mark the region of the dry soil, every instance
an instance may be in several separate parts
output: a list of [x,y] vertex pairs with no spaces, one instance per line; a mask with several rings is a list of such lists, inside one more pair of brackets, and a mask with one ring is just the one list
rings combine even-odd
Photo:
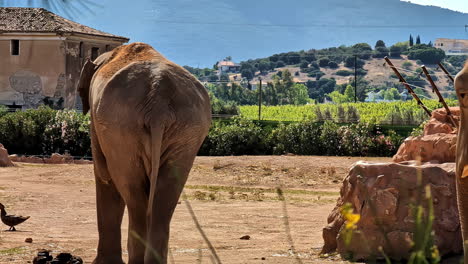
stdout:
[[[337,256],[319,257],[319,252],[323,243],[320,230],[326,225],[326,217],[336,203],[341,182],[351,165],[358,160],[382,162],[391,161],[387,158],[330,157],[301,156],[242,156],[238,157],[197,157],[185,189],[186,196],[194,211],[199,222],[217,251],[222,263],[298,263],[297,257],[304,263],[346,263]],[[17,227],[18,231],[9,233],[6,226],[0,225],[0,263],[26,263],[32,260],[38,249],[44,248],[52,251],[53,256],[60,252],[68,252],[82,257],[86,263],[90,263],[95,255],[98,236],[96,224],[94,179],[92,165],[59,165],[16,163],[16,167],[0,168],[0,202],[5,205],[9,214],[31,215],[30,219]],[[197,229],[184,201],[182,199],[175,212],[171,227],[170,251],[173,263],[211,263],[211,254]],[[124,256],[126,260],[127,216],[122,223]],[[282,188],[286,202],[282,202],[276,191],[277,187]],[[33,243],[26,243],[25,238],[33,238]],[[239,239],[246,235],[250,236],[249,240]]]

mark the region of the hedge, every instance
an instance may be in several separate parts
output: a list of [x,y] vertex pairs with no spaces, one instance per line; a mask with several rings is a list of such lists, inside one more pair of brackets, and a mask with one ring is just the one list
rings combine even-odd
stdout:
[[[198,154],[215,156],[224,155],[274,155],[289,153],[301,155],[377,156],[393,156],[404,137],[396,134],[393,130],[383,129],[377,125],[361,124],[342,125],[331,122],[317,123],[310,121],[291,123],[280,123],[274,126],[239,118],[234,118],[228,122],[214,120],[208,134]],[[0,142],[12,153],[26,155],[49,155],[53,153],[68,153],[73,156],[90,156],[91,152],[89,132],[90,116],[68,110],[54,110],[44,107],[38,109],[9,113],[0,110]]]

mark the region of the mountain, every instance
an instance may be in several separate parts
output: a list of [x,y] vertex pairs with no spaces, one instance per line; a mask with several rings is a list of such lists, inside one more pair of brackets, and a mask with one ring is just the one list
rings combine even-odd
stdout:
[[[258,0],[197,0],[139,0],[138,4],[127,0],[101,0],[98,5],[92,5],[89,12],[84,8],[72,19],[78,22],[110,33],[130,37],[132,41],[141,41],[149,43],[170,59],[179,64],[197,67],[210,67],[217,61],[231,55],[234,61],[241,61],[251,58],[266,57],[273,54],[293,50],[307,50],[365,42],[374,45],[377,40],[382,39],[389,46],[397,42],[407,40],[410,34],[414,36],[420,35],[423,43],[432,42],[437,38],[468,38],[468,34],[464,27],[468,22],[468,14],[431,6],[423,6],[397,0]],[[70,18],[63,10],[52,10],[63,16]],[[4,5],[14,1],[3,0]]]

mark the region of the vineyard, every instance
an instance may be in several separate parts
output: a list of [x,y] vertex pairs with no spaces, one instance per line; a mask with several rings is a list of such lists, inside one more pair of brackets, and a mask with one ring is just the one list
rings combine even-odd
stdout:
[[[262,106],[261,115],[261,120],[288,121],[302,121],[307,120],[322,121],[329,120],[342,123],[352,123],[356,122],[378,124],[403,125],[416,125],[428,119],[427,116],[415,101],[406,101],[402,102],[348,103],[339,105],[333,104],[302,105]],[[250,119],[258,119],[258,106],[253,105],[251,106],[240,106],[240,114],[243,118]],[[423,100],[424,105],[431,110],[442,107],[442,106],[437,100]],[[454,106],[458,105],[457,100],[447,100],[448,106]]]

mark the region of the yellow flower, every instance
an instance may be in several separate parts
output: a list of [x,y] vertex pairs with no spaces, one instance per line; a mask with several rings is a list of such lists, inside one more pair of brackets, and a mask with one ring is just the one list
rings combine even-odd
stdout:
[[343,205],[341,209],[341,213],[343,217],[345,220],[345,229],[349,230],[352,229],[356,229],[357,227],[356,225],[360,219],[360,215],[358,214],[353,213],[353,209],[351,205],[352,204],[346,203],[348,204]]

